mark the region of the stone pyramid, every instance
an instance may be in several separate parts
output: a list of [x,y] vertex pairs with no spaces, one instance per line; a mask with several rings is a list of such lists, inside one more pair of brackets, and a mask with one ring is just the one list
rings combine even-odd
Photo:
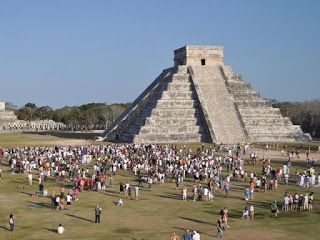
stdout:
[[299,126],[293,125],[290,119],[282,116],[279,109],[273,107],[269,101],[261,98],[260,94],[252,89],[250,84],[243,82],[241,76],[233,72],[231,66],[225,66],[223,62],[223,46],[212,46],[188,45],[174,51],[174,67],[164,70],[151,84],[111,126],[102,134],[100,140],[142,143],[201,142],[211,142],[231,144],[251,142],[268,142],[283,141],[287,142],[311,140],[310,134],[304,134]]

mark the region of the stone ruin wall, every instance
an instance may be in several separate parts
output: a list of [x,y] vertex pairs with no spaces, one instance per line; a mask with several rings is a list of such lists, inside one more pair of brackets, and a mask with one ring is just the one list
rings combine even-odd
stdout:
[[30,121],[18,120],[16,115],[15,115],[13,110],[6,110],[5,107],[5,102],[0,102],[0,133],[10,132],[15,131],[35,131],[56,130],[62,130],[66,128],[66,125],[61,122],[56,122],[52,120],[40,120]]

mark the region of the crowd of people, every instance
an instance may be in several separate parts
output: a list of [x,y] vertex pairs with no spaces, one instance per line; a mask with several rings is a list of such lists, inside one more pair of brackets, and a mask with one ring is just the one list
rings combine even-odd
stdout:
[[[50,195],[52,207],[57,210],[62,210],[66,208],[71,210],[71,204],[78,200],[79,191],[104,191],[108,188],[113,188],[119,170],[130,171],[139,184],[133,185],[128,182],[119,184],[119,192],[124,195],[130,200],[139,200],[139,189],[145,184],[151,192],[154,184],[161,186],[169,184],[174,184],[177,190],[182,185],[181,195],[183,201],[212,201],[219,190],[227,199],[230,189],[231,181],[248,182],[248,186],[244,191],[244,198],[247,202],[244,206],[242,219],[254,219],[254,205],[247,201],[253,200],[255,192],[265,192],[277,189],[280,180],[285,185],[289,184],[291,162],[280,167],[273,168],[270,159],[261,158],[262,164],[261,173],[247,171],[246,161],[239,155],[249,153],[249,158],[248,164],[255,165],[259,164],[259,157],[257,152],[249,152],[251,146],[245,145],[226,146],[222,144],[218,146],[205,149],[204,145],[195,152],[185,146],[140,144],[113,144],[107,145],[69,146],[57,147],[27,147],[8,149],[0,149],[0,158],[7,159],[12,174],[26,174],[30,186],[33,182],[35,175],[39,186],[39,192],[33,192],[33,196],[44,197],[48,195],[48,191],[44,186],[49,177],[53,178],[61,186],[58,195],[53,190]],[[302,196],[296,194],[292,195],[286,194],[283,200],[283,211],[295,211],[305,209],[312,210],[313,194]],[[305,187],[320,186],[320,173],[316,181],[314,164],[309,163],[309,168],[302,173],[296,170],[297,185]],[[217,236],[222,237],[224,232],[228,227],[228,211],[226,207],[220,212],[221,217],[217,222]],[[186,178],[193,179],[193,185],[189,195],[187,187],[183,184]],[[272,213],[277,213],[276,201],[271,204]],[[116,205],[123,206],[123,202],[121,198]],[[2,171],[0,167],[0,180]],[[222,155],[217,153],[224,151]],[[68,189],[63,185],[68,185]]]

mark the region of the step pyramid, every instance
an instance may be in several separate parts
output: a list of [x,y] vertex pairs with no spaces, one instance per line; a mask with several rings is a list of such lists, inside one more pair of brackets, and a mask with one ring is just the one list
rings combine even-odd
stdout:
[[223,47],[217,46],[194,46],[188,45],[182,48],[175,50],[174,67],[164,70],[158,77],[101,136],[100,140],[142,143],[165,143],[178,142],[182,143],[193,142],[211,142],[231,144],[251,142],[298,141],[306,141],[311,140],[310,134],[304,134],[299,126],[293,125],[290,119],[282,116],[279,109],[273,108],[269,101],[261,98],[260,94],[252,89],[250,84],[243,82],[240,75],[234,73],[231,67],[223,65]]

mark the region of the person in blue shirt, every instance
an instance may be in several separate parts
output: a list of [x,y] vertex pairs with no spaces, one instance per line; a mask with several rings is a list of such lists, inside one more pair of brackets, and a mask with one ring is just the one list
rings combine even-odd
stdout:
[[184,233],[182,237],[183,237],[183,240],[191,240],[192,239],[190,233],[189,235],[189,230],[187,229],[185,233]]

